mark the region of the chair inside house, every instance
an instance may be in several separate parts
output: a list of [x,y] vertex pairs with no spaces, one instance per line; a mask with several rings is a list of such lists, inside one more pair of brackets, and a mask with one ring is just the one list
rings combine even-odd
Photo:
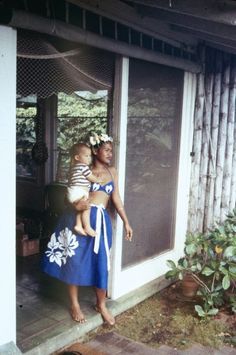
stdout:
[[47,185],[46,184],[45,191],[45,208],[43,222],[44,226],[43,229],[43,233],[45,241],[49,238],[54,228],[59,216],[60,216],[66,207],[68,203],[67,204],[66,193],[66,185],[61,183],[54,182]]

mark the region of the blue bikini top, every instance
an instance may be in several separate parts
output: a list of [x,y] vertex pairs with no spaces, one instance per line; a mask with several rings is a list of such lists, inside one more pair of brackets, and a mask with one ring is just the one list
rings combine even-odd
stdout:
[[110,181],[104,185],[102,185],[98,183],[91,183],[91,186],[90,191],[93,192],[98,191],[102,191],[106,193],[108,195],[110,195],[114,190],[114,183],[112,180]]

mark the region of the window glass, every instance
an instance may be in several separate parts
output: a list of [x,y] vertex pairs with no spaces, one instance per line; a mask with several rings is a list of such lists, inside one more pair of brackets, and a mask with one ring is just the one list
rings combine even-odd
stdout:
[[78,91],[71,95],[63,93],[58,93],[58,109],[57,116],[58,120],[57,143],[57,150],[58,154],[57,163],[57,175],[56,180],[62,182],[67,182],[67,177],[69,166],[69,151],[72,145],[81,141],[87,141],[89,134],[93,132],[107,131],[108,113],[108,90],[99,90],[96,92],[82,91]]

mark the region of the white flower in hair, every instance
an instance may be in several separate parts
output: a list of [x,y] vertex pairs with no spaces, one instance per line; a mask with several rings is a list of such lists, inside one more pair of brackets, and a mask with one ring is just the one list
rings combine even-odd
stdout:
[[96,144],[100,144],[100,136],[99,138],[98,134],[94,133],[95,141],[96,139]]
[[103,133],[100,135],[100,139],[105,142],[107,139],[107,135]]
[[90,140],[90,144],[93,146],[97,145],[101,142],[100,141],[99,137],[95,132],[92,137],[91,135],[89,139]]
[[96,141],[95,137],[91,136],[90,136],[89,140],[91,145],[94,146],[96,145]]
[[102,142],[112,142],[113,141],[112,137],[110,137],[106,134],[101,134],[100,139]]
[[110,142],[114,142],[113,141],[112,137],[110,137],[106,134],[104,133],[103,132],[100,136],[95,133],[94,132],[92,137],[91,135],[89,139],[91,145],[94,146],[98,145],[102,143]]

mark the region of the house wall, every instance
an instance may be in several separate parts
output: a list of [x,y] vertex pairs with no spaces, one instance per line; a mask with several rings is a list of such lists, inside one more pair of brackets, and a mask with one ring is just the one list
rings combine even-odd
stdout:
[[202,48],[201,56],[202,60],[205,64],[205,70],[197,75],[197,94],[195,104],[194,125],[192,154],[192,170],[190,194],[189,209],[189,218],[188,229],[193,232],[198,231],[205,231],[209,228],[216,222],[221,222],[226,218],[226,214],[231,211],[235,207],[236,199],[236,124],[235,120],[236,104],[236,56],[232,54],[231,55],[211,48]]
[[[195,104],[192,158],[192,171],[189,208],[189,230],[205,230],[216,220],[222,220],[226,212],[235,206],[236,196],[236,149],[235,116],[235,99],[236,81],[235,56],[231,56],[218,51],[208,49],[210,56],[205,52],[202,59],[211,58],[206,63],[206,70],[197,76],[197,96]],[[1,223],[2,248],[3,252],[0,261],[0,270],[8,269],[7,273],[0,273],[0,279],[2,284],[0,310],[1,317],[0,324],[2,330],[0,334],[0,345],[15,340],[16,332],[15,305],[15,179],[15,105],[16,79],[16,31],[0,25],[1,54],[0,59],[0,111],[2,120],[0,124],[1,160],[3,167],[1,177],[1,193],[2,201],[6,202],[1,214],[3,223]]]
[[1,287],[0,318],[0,345],[14,341],[15,343],[16,335],[16,311],[15,306],[16,302],[15,295],[15,210],[15,158],[16,154],[15,133],[15,124],[16,110],[15,106],[16,98],[16,31],[10,28],[4,26],[0,26],[0,93],[0,142],[1,146],[0,153],[0,159],[2,167],[0,177],[0,193],[2,206],[1,211],[0,233],[1,237],[0,280]]

